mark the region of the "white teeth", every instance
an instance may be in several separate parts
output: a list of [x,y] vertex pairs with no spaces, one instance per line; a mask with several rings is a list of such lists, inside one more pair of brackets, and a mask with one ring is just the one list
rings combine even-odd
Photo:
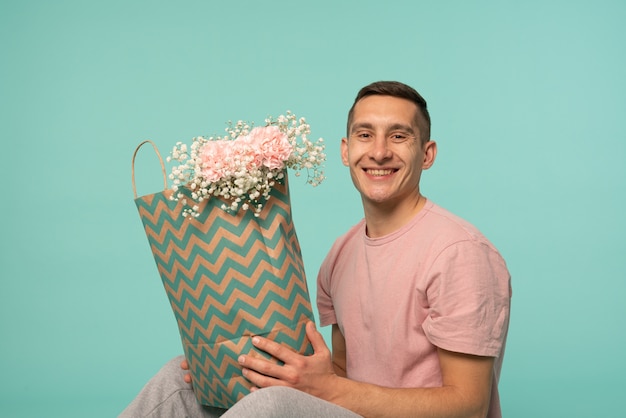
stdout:
[[391,174],[394,171],[390,169],[383,170],[381,169],[370,169],[366,171],[368,172],[367,173],[374,176],[383,176]]

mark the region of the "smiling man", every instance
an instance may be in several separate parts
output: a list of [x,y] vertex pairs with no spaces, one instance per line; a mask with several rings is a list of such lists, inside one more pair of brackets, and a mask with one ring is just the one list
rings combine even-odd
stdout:
[[[365,217],[335,242],[319,270],[317,303],[321,326],[332,325],[332,351],[311,322],[307,326],[307,334],[314,348],[314,355],[302,356],[268,339],[257,337],[253,338],[254,345],[284,362],[279,366],[256,356],[242,355],[239,360],[245,377],[255,385],[255,390],[226,412],[193,406],[193,395],[183,395],[191,389],[182,383],[184,372],[172,361],[144,390],[126,416],[176,416],[177,411],[195,416],[272,417],[490,417],[501,417],[498,383],[508,328],[511,296],[510,277],[505,263],[498,251],[476,228],[427,199],[420,192],[421,173],[433,165],[437,152],[436,143],[430,139],[430,118],[425,100],[412,88],[402,83],[382,81],[371,84],[360,90],[349,113],[347,136],[341,141],[341,156],[361,197]],[[142,409],[152,411],[151,415],[135,412]]]
[[422,171],[431,167],[434,162],[437,150],[435,142],[429,139],[430,127],[427,118],[414,102],[404,98],[378,94],[365,95],[366,90],[352,108],[349,116],[348,137],[343,138],[341,145],[342,162],[349,167],[353,183],[360,193],[367,221],[368,237],[374,237],[384,235],[403,225],[423,207],[425,200],[420,193],[419,184]]
[[278,367],[257,359],[242,357],[247,377],[259,387],[278,385],[291,386],[365,416],[418,417],[501,417],[497,386],[508,328],[510,301],[510,278],[504,261],[496,249],[476,228],[425,198],[420,191],[421,173],[433,165],[437,152],[436,143],[430,140],[430,118],[425,100],[411,87],[397,82],[378,82],[362,88],[349,114],[347,136],[341,142],[342,162],[349,167],[353,183],[361,195],[365,218],[336,241],[321,267],[318,277],[318,306],[321,325],[332,325],[332,374],[327,369],[323,342],[317,333],[310,331],[316,354],[309,359],[287,352],[268,340],[259,339],[258,347],[281,357],[286,365]]

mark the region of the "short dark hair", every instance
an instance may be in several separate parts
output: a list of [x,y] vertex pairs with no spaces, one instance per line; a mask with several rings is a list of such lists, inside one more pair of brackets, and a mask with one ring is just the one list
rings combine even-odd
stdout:
[[369,96],[378,95],[384,95],[405,99],[415,103],[419,111],[416,117],[417,124],[420,129],[420,135],[422,142],[426,142],[430,140],[430,134],[431,122],[426,100],[413,88],[403,83],[395,81],[377,81],[362,88],[358,93],[348,114],[347,129],[347,136],[350,136],[350,127],[352,122],[355,105],[362,99]]

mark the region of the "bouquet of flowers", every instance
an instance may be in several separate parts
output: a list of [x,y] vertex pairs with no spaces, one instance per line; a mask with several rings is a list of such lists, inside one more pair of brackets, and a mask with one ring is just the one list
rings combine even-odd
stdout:
[[[264,127],[254,127],[244,122],[230,123],[225,137],[196,137],[189,148],[181,143],[176,144],[168,160],[178,162],[169,175],[174,187],[157,193],[137,197],[134,181],[134,155],[133,160],[133,186],[136,204],[160,275],[178,325],[184,352],[189,364],[197,400],[204,405],[228,408],[251,390],[251,383],[243,376],[237,359],[243,353],[265,354],[256,350],[251,341],[253,336],[262,335],[305,355],[314,353],[306,335],[306,322],[314,320],[300,247],[292,217],[286,168],[307,173],[307,182],[316,187],[324,178],[321,165],[325,159],[323,140],[309,141],[310,128],[305,119],[288,112],[274,119],[269,116]],[[161,159],[164,183],[167,183],[165,167]]]
[[[304,169],[307,173],[307,183],[317,187],[324,179],[322,165],[325,160],[324,146],[322,137],[314,142],[309,140],[310,128],[305,118],[298,118],[288,110],[285,115],[281,115],[277,118],[269,117],[265,120],[266,125],[262,127],[254,127],[250,124],[241,120],[234,124],[230,121],[226,129],[227,135],[207,138],[200,136],[194,138],[190,147],[180,141],[175,145],[167,161],[176,161],[180,164],[174,167],[169,177],[173,184],[173,200],[181,200],[185,206],[184,216],[198,217],[198,203],[213,197],[218,197],[230,204],[222,203],[222,209],[235,212],[241,209],[245,210],[252,209],[257,217],[261,211],[276,181],[280,182],[284,180],[284,169],[289,168],[295,170],[298,177]],[[187,195],[180,192],[179,187],[189,187],[194,202],[188,202]]]

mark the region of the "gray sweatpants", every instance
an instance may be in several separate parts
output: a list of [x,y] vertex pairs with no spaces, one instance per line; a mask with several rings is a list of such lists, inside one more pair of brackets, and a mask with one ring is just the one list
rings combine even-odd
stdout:
[[168,362],[144,387],[138,395],[119,416],[119,418],[141,418],[210,417],[223,417],[288,418],[314,417],[343,418],[356,418],[360,416],[348,410],[297,390],[283,387],[275,387],[265,388],[251,393],[243,398],[228,410],[203,406],[197,403],[192,387],[183,380],[185,372],[181,369],[180,364],[184,357],[180,356]]

